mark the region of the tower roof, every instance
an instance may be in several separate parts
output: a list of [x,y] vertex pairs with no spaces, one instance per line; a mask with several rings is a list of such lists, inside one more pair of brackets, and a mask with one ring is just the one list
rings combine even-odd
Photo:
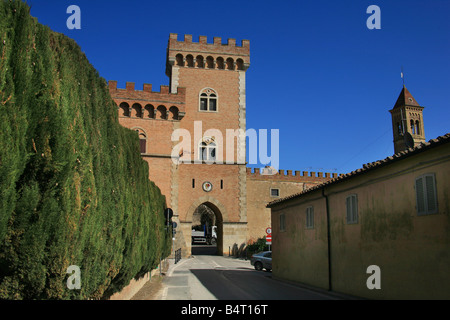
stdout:
[[394,109],[397,108],[404,106],[412,106],[421,107],[412,95],[404,85],[403,88],[394,106]]

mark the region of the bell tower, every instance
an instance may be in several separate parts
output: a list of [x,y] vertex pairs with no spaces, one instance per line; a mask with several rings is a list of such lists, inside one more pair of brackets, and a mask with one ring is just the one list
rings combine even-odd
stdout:
[[392,122],[394,142],[394,154],[414,147],[421,143],[426,141],[425,138],[423,116],[423,111],[424,107],[419,105],[415,99],[405,86],[403,86],[402,90],[392,110],[389,111],[392,117]]

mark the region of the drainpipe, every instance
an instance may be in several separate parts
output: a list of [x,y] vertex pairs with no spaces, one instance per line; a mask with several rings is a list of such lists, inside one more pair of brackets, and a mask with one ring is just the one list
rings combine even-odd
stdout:
[[325,187],[323,187],[322,190],[322,195],[325,199],[326,201],[326,213],[327,221],[326,219],[327,225],[327,244],[328,264],[328,290],[332,292],[332,276],[331,272],[332,268],[331,255],[331,246],[330,227],[330,223],[329,202],[328,197],[329,196],[325,195]]

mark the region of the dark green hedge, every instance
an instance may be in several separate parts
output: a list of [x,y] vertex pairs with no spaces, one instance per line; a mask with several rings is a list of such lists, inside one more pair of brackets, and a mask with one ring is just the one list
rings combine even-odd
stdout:
[[[0,262],[0,299],[99,299],[119,290],[134,277],[139,277],[157,266],[160,258],[170,254],[171,237],[164,231],[164,214],[165,198],[160,191],[148,178],[148,165],[141,159],[137,133],[119,125],[117,107],[109,95],[106,82],[92,66],[74,41],[39,24],[29,13],[29,7],[21,1],[0,0]],[[69,265],[78,265],[81,269],[81,290],[69,290],[66,285],[68,275],[66,271]]]

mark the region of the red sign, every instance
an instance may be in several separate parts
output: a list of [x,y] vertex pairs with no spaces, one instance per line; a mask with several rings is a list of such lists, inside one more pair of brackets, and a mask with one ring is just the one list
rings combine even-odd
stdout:
[[266,241],[267,243],[271,243],[272,239],[272,238],[271,234],[270,234],[266,236]]

